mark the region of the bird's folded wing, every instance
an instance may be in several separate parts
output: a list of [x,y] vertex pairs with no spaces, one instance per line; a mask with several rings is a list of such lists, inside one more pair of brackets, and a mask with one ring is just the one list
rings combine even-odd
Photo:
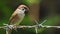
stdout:
[[9,20],[9,23],[10,25],[13,24],[14,20],[19,16],[15,13],[13,13]]

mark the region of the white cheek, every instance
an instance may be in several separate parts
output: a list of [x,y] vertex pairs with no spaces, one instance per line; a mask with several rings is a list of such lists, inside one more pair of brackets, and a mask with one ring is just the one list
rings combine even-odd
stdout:
[[25,12],[19,9],[16,10],[18,14],[19,12],[21,14]]

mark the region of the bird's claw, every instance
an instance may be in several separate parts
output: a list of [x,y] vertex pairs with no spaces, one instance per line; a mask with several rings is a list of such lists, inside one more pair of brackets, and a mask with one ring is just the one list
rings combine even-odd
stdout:
[[16,29],[16,26],[14,25],[2,24],[5,25],[5,29],[12,29],[10,30],[15,29]]

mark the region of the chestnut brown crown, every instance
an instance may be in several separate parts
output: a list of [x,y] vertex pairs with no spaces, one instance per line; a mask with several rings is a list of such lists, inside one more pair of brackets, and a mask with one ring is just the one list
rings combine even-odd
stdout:
[[28,14],[29,10],[29,8],[25,5],[19,5],[18,9],[19,9],[23,8],[21,9],[26,11],[23,13]]

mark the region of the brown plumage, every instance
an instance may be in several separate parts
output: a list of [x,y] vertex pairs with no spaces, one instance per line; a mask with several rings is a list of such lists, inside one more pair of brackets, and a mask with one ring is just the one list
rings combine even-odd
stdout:
[[[9,25],[19,25],[22,21],[25,15],[25,12],[29,12],[27,11],[29,10],[27,6],[23,5],[20,5],[14,12],[10,18],[9,21]],[[11,30],[9,28],[8,33],[9,34],[11,34]]]
[[19,25],[19,21],[20,23],[23,19],[25,15],[25,14],[19,16],[19,14],[15,13],[14,12],[10,18],[9,23],[9,25]]

